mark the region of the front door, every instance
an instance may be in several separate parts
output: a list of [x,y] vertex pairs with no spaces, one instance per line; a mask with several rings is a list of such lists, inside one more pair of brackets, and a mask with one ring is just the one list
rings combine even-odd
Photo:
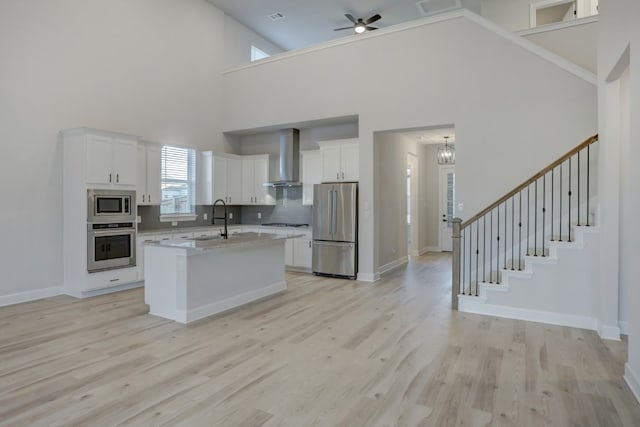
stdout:
[[452,234],[455,200],[455,168],[452,166],[440,166],[440,204],[440,246],[442,251],[452,251]]

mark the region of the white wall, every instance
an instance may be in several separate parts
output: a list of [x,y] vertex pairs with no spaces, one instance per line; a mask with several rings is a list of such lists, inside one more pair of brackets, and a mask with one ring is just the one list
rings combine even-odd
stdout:
[[523,35],[526,39],[535,43],[551,51],[594,73],[597,73],[597,44],[598,46],[597,20],[579,25],[568,26],[570,27],[555,28],[543,31],[539,29],[534,30]]
[[140,135],[155,141],[167,141],[204,148],[226,149],[221,133],[221,80],[219,76],[224,66],[223,13],[204,0],[130,0],[41,1],[3,0],[0,4],[0,138],[4,154],[0,157],[0,179],[3,183],[2,235],[0,296],[62,285],[62,182],[61,147],[57,140],[59,129],[86,126]]
[[[602,169],[600,186],[602,223],[601,282],[600,298],[602,310],[612,324],[617,320],[618,292],[627,293],[626,298],[632,305],[640,300],[640,287],[637,279],[640,275],[640,264],[636,261],[640,250],[640,225],[637,220],[637,214],[640,210],[640,196],[636,185],[620,186],[621,180],[631,183],[640,182],[640,170],[636,167],[640,154],[640,122],[633,120],[640,112],[640,33],[636,30],[640,9],[640,3],[634,0],[600,0],[598,61],[599,101],[599,125],[602,148],[601,161]],[[640,311],[633,307],[628,314],[628,359],[625,378],[640,400]],[[629,112],[621,112],[620,78],[629,66]],[[627,137],[622,132],[621,114],[627,114],[631,118]],[[620,177],[622,149],[626,151],[625,161],[634,167],[628,168],[627,173]],[[634,212],[633,219],[620,213],[628,210]],[[626,137],[630,142],[626,148],[621,148]],[[620,282],[625,278],[630,278],[629,282]]]
[[[227,130],[239,130],[332,117],[359,115],[360,165],[360,269],[364,277],[372,278],[377,266],[375,253],[380,235],[376,235],[373,216],[374,192],[373,131],[416,128],[445,123],[455,123],[456,131],[458,201],[464,203],[464,211],[457,214],[467,218],[565,152],[596,132],[596,91],[595,86],[525,49],[519,44],[476,22],[482,20],[462,11],[413,23],[401,31],[380,30],[358,38],[352,38],[293,53],[225,73],[225,125]],[[374,67],[344,67],[355,57],[378,58]],[[262,93],[258,100],[254,93]]]
[[225,47],[225,65],[228,67],[251,61],[251,46],[253,45],[268,54],[273,55],[284,51],[282,48],[267,40],[255,32],[229,16],[225,14],[224,21]]
[[481,15],[485,18],[490,20],[512,31],[519,31],[530,27],[530,20],[529,22],[531,0],[482,0]]

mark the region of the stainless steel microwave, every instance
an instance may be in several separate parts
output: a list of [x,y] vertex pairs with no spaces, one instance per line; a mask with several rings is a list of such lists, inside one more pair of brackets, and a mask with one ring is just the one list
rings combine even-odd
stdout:
[[99,222],[103,223],[107,222],[111,223],[120,222],[135,222],[136,216],[136,196],[135,191],[119,190],[107,190],[89,189],[87,192],[87,221],[92,223]]

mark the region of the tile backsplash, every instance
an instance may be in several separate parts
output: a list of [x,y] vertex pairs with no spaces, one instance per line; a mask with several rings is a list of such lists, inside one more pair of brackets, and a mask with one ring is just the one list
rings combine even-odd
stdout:
[[[279,222],[283,223],[312,224],[312,206],[302,206],[302,187],[281,187],[276,189],[276,206],[257,206],[253,205],[243,206],[227,206],[227,212],[233,214],[233,218],[228,220],[228,224],[258,224]],[[160,222],[160,205],[156,206],[138,206],[138,213],[142,221],[138,225],[138,231],[144,231],[166,229],[176,229],[207,226],[212,224],[213,210],[211,205],[200,205],[196,206],[197,219],[193,221],[180,221],[177,226],[172,226],[170,222]],[[222,206],[216,206],[216,216],[222,216]],[[203,219],[206,212],[208,220]],[[216,224],[222,222],[217,219]],[[262,218],[257,218],[259,213]]]

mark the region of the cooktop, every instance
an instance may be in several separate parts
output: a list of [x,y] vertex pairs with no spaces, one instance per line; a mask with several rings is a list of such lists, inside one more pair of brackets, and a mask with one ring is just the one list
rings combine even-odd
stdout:
[[286,223],[263,223],[262,226],[279,227],[308,227],[308,224],[304,224]]

